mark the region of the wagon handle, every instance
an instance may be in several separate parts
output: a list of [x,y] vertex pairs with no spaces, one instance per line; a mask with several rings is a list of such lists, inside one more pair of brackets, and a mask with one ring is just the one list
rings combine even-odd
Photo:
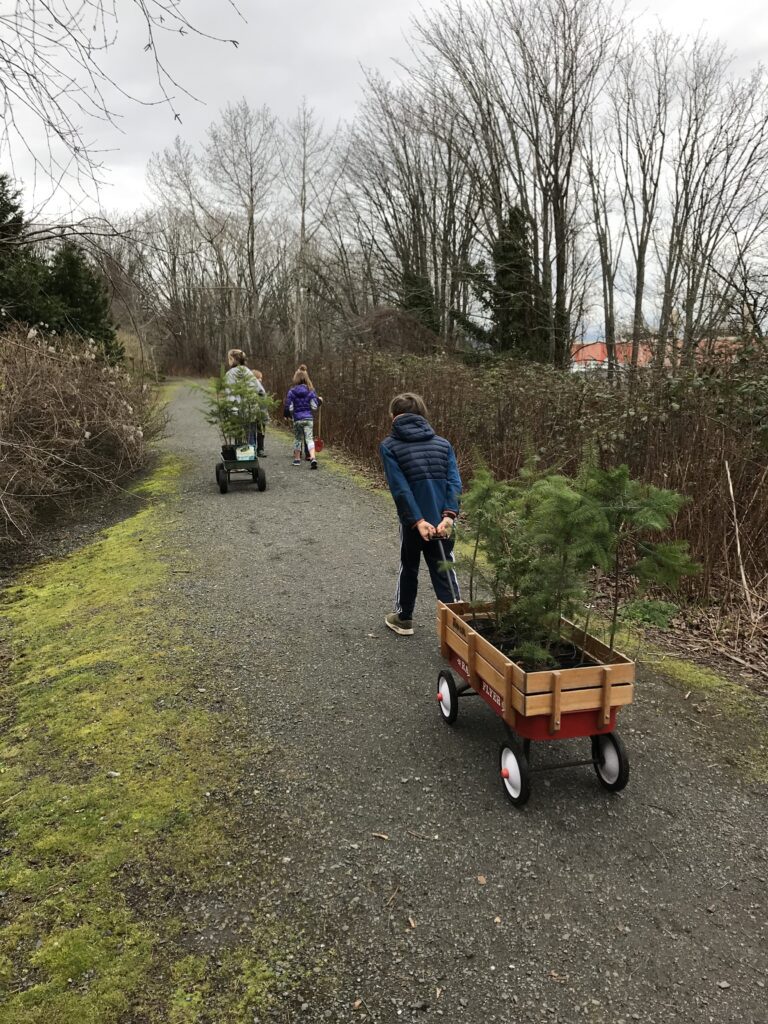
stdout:
[[[454,603],[458,602],[459,598],[455,587],[451,570],[450,569],[445,571],[448,578],[450,588]],[[443,563],[446,563],[450,561],[446,556],[442,540],[438,538],[438,543]]]

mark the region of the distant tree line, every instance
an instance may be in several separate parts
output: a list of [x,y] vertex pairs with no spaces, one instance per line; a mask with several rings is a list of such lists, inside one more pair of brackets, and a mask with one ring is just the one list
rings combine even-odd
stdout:
[[214,364],[229,345],[291,347],[296,353],[371,338],[371,323],[383,308],[396,311],[436,346],[511,353],[564,368],[575,344],[586,336],[604,336],[613,363],[619,337],[630,340],[632,363],[650,345],[656,366],[692,366],[698,351],[727,334],[745,347],[763,345],[768,309],[768,72],[762,67],[739,75],[721,43],[701,37],[681,39],[660,28],[641,36],[602,0],[456,0],[422,16],[414,29],[412,59],[393,82],[372,70],[355,121],[328,131],[305,103],[287,124],[244,98],[223,110],[199,148],[178,139],[150,162],[153,207],[124,223],[107,258],[136,324],[160,343],[172,364],[194,367]]

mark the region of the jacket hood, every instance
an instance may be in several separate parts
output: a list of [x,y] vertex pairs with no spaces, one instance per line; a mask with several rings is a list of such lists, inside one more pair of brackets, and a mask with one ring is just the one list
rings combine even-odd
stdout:
[[402,442],[421,442],[428,441],[435,436],[435,432],[425,418],[416,414],[405,413],[398,416],[393,420],[391,434]]
[[291,389],[295,394],[302,394],[309,393],[309,389],[306,384],[300,383],[302,384],[293,385]]

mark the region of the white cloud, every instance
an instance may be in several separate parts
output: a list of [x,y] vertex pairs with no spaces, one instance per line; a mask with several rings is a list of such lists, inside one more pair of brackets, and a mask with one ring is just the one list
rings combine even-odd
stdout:
[[[385,4],[362,0],[241,0],[240,6],[248,22],[242,23],[223,0],[183,0],[191,21],[209,33],[237,37],[240,47],[193,37],[167,36],[161,40],[162,55],[170,71],[197,99],[174,89],[182,124],[176,122],[167,106],[140,106],[120,97],[113,97],[120,114],[120,130],[93,125],[90,133],[104,153],[110,185],[104,189],[102,200],[106,208],[131,209],[144,198],[144,169],[151,153],[170,143],[177,133],[194,144],[203,138],[207,126],[227,102],[245,96],[255,105],[267,104],[283,119],[292,115],[304,95],[328,125],[352,117],[360,95],[364,66],[394,72],[393,58],[407,58],[409,20],[437,0],[389,0]],[[642,27],[660,21],[675,32],[692,35],[703,28],[708,34],[722,38],[737,54],[740,68],[768,56],[768,24],[762,3],[749,0],[732,6],[715,0],[632,0],[628,9]],[[147,102],[158,96],[151,56],[143,51],[145,39],[138,20],[124,20],[118,45],[108,58],[110,72],[126,91]],[[17,151],[14,172],[25,181],[27,198],[30,202],[32,173],[29,160]],[[31,125],[27,140],[34,146],[40,142],[39,129]]]

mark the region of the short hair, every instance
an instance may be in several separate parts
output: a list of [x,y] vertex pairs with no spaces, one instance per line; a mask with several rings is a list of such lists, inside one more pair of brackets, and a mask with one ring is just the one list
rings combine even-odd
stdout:
[[392,417],[409,413],[418,415],[427,418],[428,414],[426,405],[422,397],[416,393],[406,392],[398,395],[393,398],[389,407],[389,412]]

